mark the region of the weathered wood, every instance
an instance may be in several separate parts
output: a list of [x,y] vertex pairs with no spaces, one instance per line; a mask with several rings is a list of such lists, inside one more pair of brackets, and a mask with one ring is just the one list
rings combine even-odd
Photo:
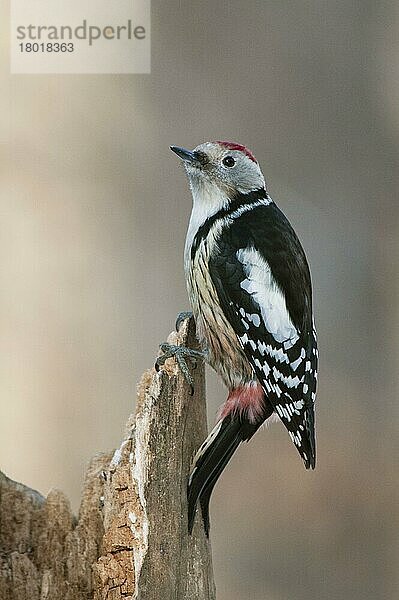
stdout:
[[[173,360],[168,360],[158,374],[152,369],[144,374],[139,385],[136,413],[129,419],[123,441],[113,455],[101,455],[93,459],[88,469],[78,519],[72,515],[68,501],[61,491],[52,491],[46,499],[36,492],[0,474],[0,600],[127,600],[213,600],[215,595],[209,542],[206,538],[199,517],[191,537],[187,534],[186,484],[191,458],[206,435],[206,421],[204,367],[200,364],[193,372],[195,383],[195,396],[190,396],[188,387]],[[178,334],[171,334],[169,341],[195,347],[193,323],[185,321]]]

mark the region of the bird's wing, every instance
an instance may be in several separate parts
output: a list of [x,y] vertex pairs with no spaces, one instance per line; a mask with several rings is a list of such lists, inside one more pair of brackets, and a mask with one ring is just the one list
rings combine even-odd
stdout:
[[256,214],[244,213],[234,221],[234,227],[225,227],[217,240],[217,249],[210,261],[210,274],[226,316],[232,326],[257,378],[278,415],[286,427],[307,468],[315,467],[314,403],[316,390],[317,368],[317,344],[312,315],[312,298],[310,274],[304,251],[294,231],[281,211],[273,204],[255,208]]

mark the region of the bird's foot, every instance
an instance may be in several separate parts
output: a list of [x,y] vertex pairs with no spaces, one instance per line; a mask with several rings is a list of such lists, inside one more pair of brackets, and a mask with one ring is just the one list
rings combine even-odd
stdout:
[[196,368],[197,360],[205,358],[205,354],[206,353],[183,346],[178,346],[165,342],[160,345],[160,348],[163,353],[157,359],[155,363],[155,368],[158,373],[161,365],[163,365],[168,358],[175,358],[180,369],[186,381],[190,388],[190,394],[193,395],[194,391],[194,381],[187,364],[187,358],[193,363],[193,367]]
[[190,311],[179,312],[176,318],[175,326],[175,330],[178,332],[184,320],[191,318],[193,315],[194,314]]

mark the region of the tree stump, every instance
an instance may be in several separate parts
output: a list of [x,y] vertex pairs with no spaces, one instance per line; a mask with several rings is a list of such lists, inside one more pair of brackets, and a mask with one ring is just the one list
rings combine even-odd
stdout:
[[[194,371],[195,391],[193,397],[174,360],[169,359],[157,374],[153,368],[144,374],[139,385],[136,413],[128,420],[123,441],[115,453],[96,456],[88,467],[78,518],[72,515],[68,500],[62,492],[53,489],[46,498],[0,473],[0,600],[215,600],[210,547],[198,515],[192,536],[188,536],[187,521],[186,486],[191,459],[207,434],[206,417],[204,367],[201,363]],[[196,347],[193,321],[185,320],[178,333],[171,333],[168,342]]]

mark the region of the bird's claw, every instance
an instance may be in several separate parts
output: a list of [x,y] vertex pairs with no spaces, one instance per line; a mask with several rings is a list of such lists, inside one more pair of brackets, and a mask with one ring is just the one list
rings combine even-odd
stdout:
[[176,318],[175,326],[175,330],[178,332],[184,320],[191,318],[194,314],[190,311],[183,311],[178,314]]
[[156,372],[158,372],[161,365],[163,365],[168,358],[175,358],[180,369],[190,389],[190,395],[193,395],[194,391],[194,381],[187,364],[187,358],[194,364],[194,368],[196,367],[198,359],[204,359],[204,352],[199,351],[183,346],[179,346],[167,343],[163,343],[159,346],[162,353],[156,360],[155,365]]

